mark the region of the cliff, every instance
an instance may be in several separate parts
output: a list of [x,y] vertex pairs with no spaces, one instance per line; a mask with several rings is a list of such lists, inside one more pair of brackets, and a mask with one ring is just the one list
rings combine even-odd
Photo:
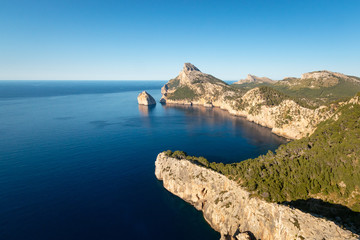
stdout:
[[317,124],[331,117],[336,107],[335,105],[323,106],[316,108],[312,108],[276,90],[266,87],[257,87],[247,91],[229,85],[211,75],[203,73],[197,68],[189,63],[185,63],[184,67],[177,77],[169,81],[162,89],[162,103],[173,104],[201,105],[207,107],[217,107],[229,111],[231,114],[244,117],[258,124],[271,128],[274,133],[292,139],[299,139],[311,134],[316,128]]
[[163,181],[164,187],[169,191],[196,207],[196,209],[203,211],[204,217],[208,223],[226,239],[249,239],[250,236],[265,240],[281,239],[285,240],[302,239],[358,239],[359,236],[341,228],[334,223],[311,215],[292,208],[274,203],[269,203],[255,197],[251,197],[249,192],[240,187],[237,183],[216,172],[194,164],[187,160],[180,160],[175,158],[167,157],[164,153],[160,153],[157,158],[155,164],[155,174],[158,179]]

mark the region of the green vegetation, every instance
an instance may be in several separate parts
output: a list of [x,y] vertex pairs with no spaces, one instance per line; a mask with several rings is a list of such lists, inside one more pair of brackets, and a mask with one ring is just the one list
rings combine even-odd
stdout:
[[230,85],[232,88],[241,90],[246,92],[247,91],[252,89],[256,87],[267,86],[269,87],[273,85],[274,84],[268,83],[264,83],[253,82],[249,83],[237,84],[232,84]]
[[180,86],[182,87],[178,87],[173,93],[167,95],[168,99],[177,100],[183,100],[187,99],[188,100],[192,100],[196,98],[197,96],[197,94],[191,89],[187,86]]
[[282,101],[287,100],[291,100],[295,102],[301,106],[307,108],[314,109],[314,107],[310,105],[305,101],[300,99],[297,97],[293,97],[286,94],[269,86],[261,86],[260,85],[259,90],[261,94],[265,100],[265,105],[268,106],[275,106],[279,105]]
[[[317,81],[313,79],[305,79],[289,78],[285,80],[290,83],[287,85],[281,82],[278,82],[274,84],[266,83],[256,83],[234,84],[231,85],[232,88],[245,92],[256,87],[266,89],[266,87],[276,90],[284,95],[279,97],[285,97],[285,99],[291,99],[305,107],[310,108],[308,107],[314,108],[318,107],[322,105],[328,105],[335,102],[345,101],[360,91],[360,83],[353,82],[340,78],[334,77],[333,79],[322,81]],[[358,79],[358,77],[349,76]],[[314,83],[315,87],[311,87]]]
[[277,84],[272,85],[273,88],[290,96],[301,100],[307,102],[307,104],[317,107],[321,105],[325,105],[340,101],[344,101],[353,96],[360,91],[360,84],[343,80],[344,79],[339,79],[339,83],[337,85],[328,87],[311,88],[305,87],[301,85],[293,86],[289,86]]
[[236,181],[255,195],[271,202],[283,202],[316,197],[331,203],[337,203],[346,206],[354,211],[360,212],[360,105],[347,104],[338,110],[336,116],[320,124],[315,132],[309,137],[294,141],[279,147],[274,154],[270,150],[267,154],[254,159],[250,159],[238,163],[228,164],[209,162],[203,157],[192,157],[183,152],[167,152],[168,156],[187,159],[195,163],[221,173]]
[[164,153],[169,157],[171,157],[179,159],[186,159],[192,162],[193,163],[206,167],[209,167],[210,165],[207,159],[201,156],[200,157],[188,156],[185,152],[181,151],[176,151],[172,152],[171,150],[168,150]]
[[263,87],[259,87],[259,90],[266,102],[266,105],[269,106],[274,106],[279,105],[282,101],[287,100],[292,98],[288,96],[287,95],[272,88],[267,86],[261,86]]
[[176,78],[169,80],[169,82],[167,84],[169,89],[175,88],[179,86],[180,82],[181,81],[177,78]]

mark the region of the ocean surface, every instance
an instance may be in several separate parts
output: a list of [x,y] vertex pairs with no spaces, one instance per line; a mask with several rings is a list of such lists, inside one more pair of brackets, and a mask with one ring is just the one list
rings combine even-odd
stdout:
[[142,90],[146,90],[157,100],[161,98],[160,89],[165,81],[0,81],[0,239],[8,240],[105,239],[198,239],[219,240],[219,234],[210,228],[199,211],[164,189],[161,182],[156,179],[154,173],[154,163],[158,153],[165,150],[183,150],[192,155],[203,156],[212,161],[233,162],[247,159],[277,148],[286,140],[273,134],[268,129],[254,124],[216,108],[169,106],[158,104],[154,107],[138,106],[136,97]]

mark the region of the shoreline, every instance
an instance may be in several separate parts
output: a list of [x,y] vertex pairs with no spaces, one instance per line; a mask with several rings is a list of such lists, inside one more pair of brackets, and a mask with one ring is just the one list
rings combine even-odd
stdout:
[[213,106],[207,106],[203,104],[199,103],[188,103],[168,102],[164,102],[166,103],[160,102],[162,106],[163,105],[170,105],[186,106],[190,107],[195,106],[203,107],[208,109],[217,108],[229,114],[229,115],[242,118],[247,121],[255,124],[268,129],[272,131],[270,132],[282,138],[286,139],[287,142],[292,142],[290,141],[296,140],[296,138],[292,138],[286,135],[283,135],[279,133],[273,131],[273,128],[270,127],[254,121],[249,119],[248,119],[246,115],[233,113],[229,109],[225,108],[223,108],[220,106],[211,105]]

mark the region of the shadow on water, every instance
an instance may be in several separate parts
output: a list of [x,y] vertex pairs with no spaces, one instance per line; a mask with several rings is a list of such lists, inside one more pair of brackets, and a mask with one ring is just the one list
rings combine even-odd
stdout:
[[216,107],[208,108],[203,106],[191,105],[181,105],[173,104],[169,105],[163,104],[162,106],[166,112],[167,111],[174,109],[184,112],[193,125],[200,125],[205,122],[211,126],[215,126],[222,125],[228,122],[232,125],[233,134],[240,134],[246,138],[252,144],[256,144],[269,142],[270,139],[283,143],[287,142],[286,138],[278,136],[271,132],[271,129],[265,127],[249,121],[243,117],[231,115],[230,113],[225,110]]
[[319,199],[310,198],[306,200],[298,200],[287,202],[280,203],[281,204],[295,208],[312,215],[318,217],[324,218],[328,220],[332,221],[336,224],[341,227],[357,234],[360,234],[360,212],[355,212],[345,206],[339,204],[335,204],[329,203]]

